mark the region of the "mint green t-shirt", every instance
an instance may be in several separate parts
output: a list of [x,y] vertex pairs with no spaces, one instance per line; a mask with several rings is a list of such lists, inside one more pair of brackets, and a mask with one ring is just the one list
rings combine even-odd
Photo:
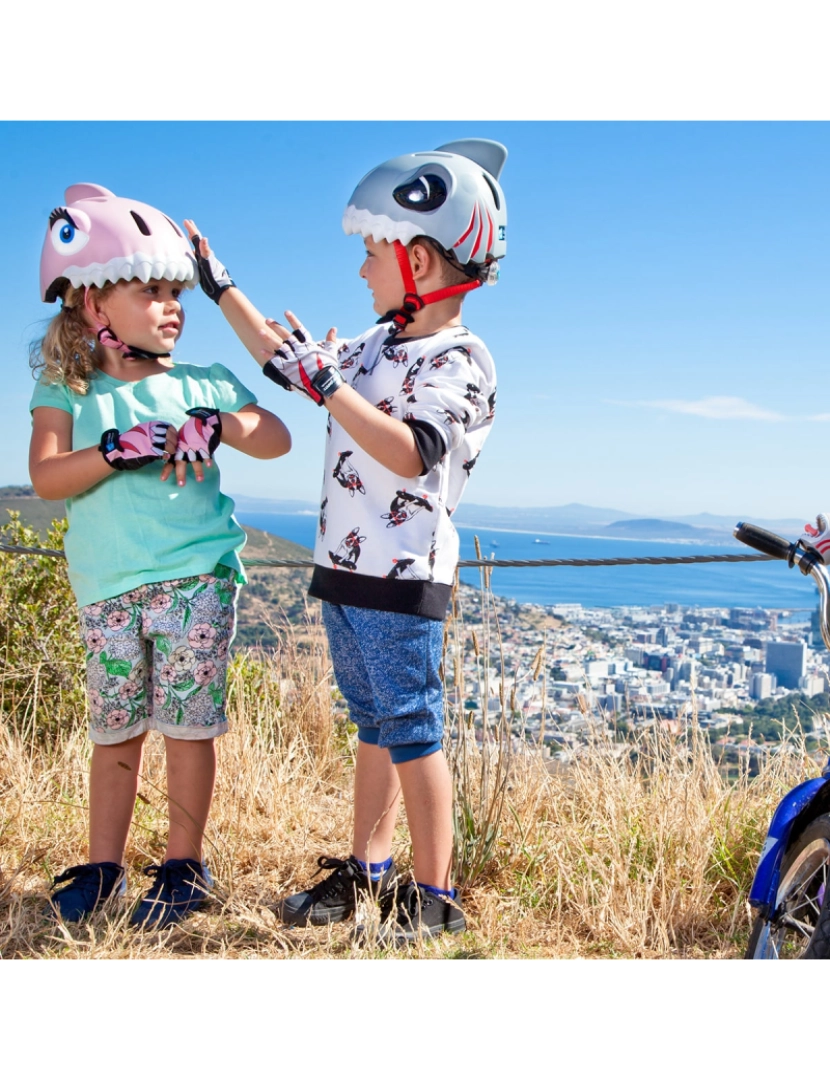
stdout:
[[[220,472],[215,461],[198,484],[189,466],[185,487],[178,487],[174,476],[161,483],[162,461],[131,471],[115,471],[84,493],[66,500],[69,528],[65,541],[70,581],[80,607],[106,599],[146,584],[209,573],[219,563],[234,569],[244,581],[239,554],[245,543],[246,535],[233,516],[234,502],[220,491]],[[68,412],[73,417],[72,449],[77,450],[99,445],[103,432],[114,427],[123,432],[139,423],[161,419],[180,427],[188,419],[186,410],[201,406],[235,413],[257,399],[223,364],[206,367],[179,363],[169,370],[134,382],[124,382],[97,371],[85,395],[76,394],[62,384],[36,384],[29,410],[45,406]]]

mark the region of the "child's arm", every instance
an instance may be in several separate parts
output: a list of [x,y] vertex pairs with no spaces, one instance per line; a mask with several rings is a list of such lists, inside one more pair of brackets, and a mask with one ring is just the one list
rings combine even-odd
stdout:
[[266,363],[267,357],[262,354],[264,333],[266,344],[270,341],[276,349],[282,342],[269,328],[264,317],[233,282],[224,266],[216,260],[206,237],[200,235],[195,223],[187,218],[184,223],[194,247],[199,264],[202,289],[215,301],[240,340],[261,367]]
[[287,454],[291,448],[291,437],[289,431],[276,415],[251,403],[235,413],[221,413],[222,427],[222,442],[241,452],[258,459],[273,459]]
[[[165,481],[174,471],[178,486],[185,486],[187,465],[192,467],[197,482],[203,482],[205,467],[212,468],[212,456],[220,442],[255,458],[272,459],[288,453],[291,448],[290,432],[276,415],[253,404],[247,404],[237,412],[195,409],[190,411],[190,416],[199,416],[203,421],[201,430],[190,431],[190,454],[183,453],[183,437],[194,421],[187,422],[179,432],[178,450],[174,459],[167,462],[162,471],[161,480]],[[210,421],[210,441],[204,441],[209,429],[204,423],[206,418]],[[184,445],[188,446],[189,440],[185,438]]]
[[[281,371],[286,384],[307,394],[320,404],[324,404],[331,414],[363,450],[387,469],[402,477],[415,478],[426,470],[412,429],[407,423],[385,414],[361,396],[348,384],[342,383],[330,397],[323,398],[311,384],[311,380],[321,366],[337,367],[333,348],[336,337],[336,328],[330,329],[322,346],[313,346],[308,332],[291,312],[285,312],[292,331],[269,319],[268,329],[283,342],[289,337],[303,342],[299,354],[295,349],[283,350],[274,356],[274,365]],[[284,355],[291,357],[286,364],[275,364]],[[333,347],[328,352],[326,345]]]
[[[33,427],[30,445],[29,466],[31,480],[37,494],[43,499],[58,500],[80,494],[113,474],[115,469],[96,446],[72,451],[72,415],[60,409],[41,406],[32,410]],[[163,454],[174,454],[176,447],[177,435],[176,428],[170,424],[167,429]],[[160,451],[155,457],[163,456]]]
[[417,447],[412,428],[405,423],[385,414],[360,396],[351,386],[344,384],[324,402],[330,413],[362,449],[387,469],[399,476],[407,478],[417,477],[424,472],[424,464]]
[[[389,470],[402,477],[415,477],[423,473],[424,467],[412,430],[407,424],[386,415],[367,402],[349,386],[343,385],[325,402],[331,413],[362,449]],[[210,278],[211,287],[204,289],[216,302],[241,341],[262,368],[291,332],[262,315],[231,280],[223,266],[215,259],[206,238],[200,236],[194,222],[186,218],[184,224],[200,258],[200,273]],[[286,313],[293,328],[300,327],[299,323],[290,313]],[[336,331],[330,330],[326,341],[333,342]]]

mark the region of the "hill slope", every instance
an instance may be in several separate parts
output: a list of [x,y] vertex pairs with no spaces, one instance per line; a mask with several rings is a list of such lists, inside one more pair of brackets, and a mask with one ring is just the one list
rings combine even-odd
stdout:
[[[241,590],[238,605],[238,624],[235,645],[257,645],[274,646],[278,640],[275,628],[287,621],[301,627],[306,620],[306,597],[311,571],[302,569],[254,568],[248,570],[249,584]],[[19,512],[22,520],[44,537],[53,519],[62,519],[65,515],[64,502],[38,499],[31,488],[0,488],[0,511],[9,510]],[[312,552],[307,548],[251,527],[244,527],[248,539],[242,558],[284,560],[311,560]],[[7,514],[0,513],[0,525],[4,524]],[[313,609],[318,602],[312,600],[308,602]]]

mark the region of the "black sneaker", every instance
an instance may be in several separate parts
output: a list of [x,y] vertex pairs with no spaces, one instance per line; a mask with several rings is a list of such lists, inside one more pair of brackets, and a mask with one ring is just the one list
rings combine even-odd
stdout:
[[[377,945],[382,948],[398,948],[414,942],[439,936],[443,933],[458,934],[466,930],[466,921],[459,900],[447,900],[424,889],[415,882],[410,882],[397,901],[393,918],[382,924],[376,938]],[[371,936],[359,927],[354,938],[360,944],[371,944]]]
[[178,922],[197,909],[207,900],[213,880],[208,868],[197,859],[170,859],[159,865],[152,865],[144,869],[143,874],[156,878],[154,883],[136,907],[130,919],[131,925],[148,929],[159,929]]
[[77,865],[68,869],[54,879],[53,887],[66,882],[65,886],[53,892],[50,898],[51,906],[46,912],[54,917],[55,911],[64,922],[77,922],[90,915],[104,904],[113,893],[122,897],[126,891],[126,881],[124,868],[118,864],[106,862]]
[[298,926],[321,925],[343,921],[354,914],[359,898],[374,898],[386,912],[391,910],[397,879],[397,872],[393,862],[378,881],[372,881],[352,854],[347,860],[325,857],[318,858],[319,873],[325,870],[333,871],[328,876],[310,889],[287,897],[276,904],[275,913],[285,923]]

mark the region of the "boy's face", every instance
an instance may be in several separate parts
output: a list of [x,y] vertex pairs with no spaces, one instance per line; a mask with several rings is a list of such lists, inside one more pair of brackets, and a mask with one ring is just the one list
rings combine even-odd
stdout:
[[366,257],[359,271],[360,277],[364,279],[373,296],[373,308],[378,315],[382,315],[401,306],[404,296],[404,288],[400,269],[393,245],[384,240],[376,241],[371,238],[365,238]]

